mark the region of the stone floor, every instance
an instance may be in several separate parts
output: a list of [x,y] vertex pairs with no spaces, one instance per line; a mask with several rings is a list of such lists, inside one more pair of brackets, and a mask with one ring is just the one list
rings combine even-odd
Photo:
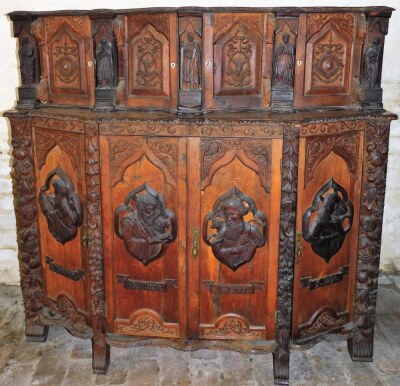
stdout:
[[[134,386],[173,385],[213,386],[222,385],[248,386],[273,384],[272,355],[247,355],[231,352],[201,350],[193,353],[180,352],[170,348],[163,348],[111,349],[111,364],[107,375],[93,375],[91,367],[91,342],[72,337],[62,328],[54,327],[50,328],[48,339],[45,343],[27,343],[24,339],[23,307],[19,287],[0,285],[0,385],[14,386],[33,385],[69,386],[100,385],[130,385]],[[350,361],[345,342],[322,342],[305,352],[296,351],[291,353],[290,374],[291,385],[301,385],[336,386],[353,385],[372,386],[383,385],[400,386],[400,276],[392,275],[381,275],[380,280],[375,338],[374,363],[358,363]]]

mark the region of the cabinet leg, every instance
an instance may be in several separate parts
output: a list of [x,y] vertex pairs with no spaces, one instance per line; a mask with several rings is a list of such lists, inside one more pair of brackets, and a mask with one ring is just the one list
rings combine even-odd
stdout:
[[277,347],[273,356],[274,383],[277,385],[289,385],[289,356],[290,354],[288,350],[284,350],[282,347]]
[[26,328],[25,332],[26,336],[26,340],[29,342],[44,342],[47,340],[48,330],[48,326],[46,325],[41,325],[35,324],[31,322],[30,323],[29,320],[26,323]]
[[104,374],[107,372],[110,360],[110,346],[106,343],[104,334],[99,337],[92,339],[92,363],[93,373],[98,374]]
[[372,335],[367,336],[360,334],[362,336],[357,336],[353,337],[347,341],[348,351],[352,360],[358,362],[372,362],[373,358],[373,332]]

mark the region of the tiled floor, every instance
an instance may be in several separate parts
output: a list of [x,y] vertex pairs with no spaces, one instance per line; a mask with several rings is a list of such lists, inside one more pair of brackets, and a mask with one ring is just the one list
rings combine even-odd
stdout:
[[[231,352],[201,350],[193,353],[180,352],[170,348],[158,348],[148,347],[133,349],[111,349],[111,364],[107,375],[93,375],[91,367],[91,342],[71,337],[63,328],[50,327],[48,340],[44,343],[26,343],[24,337],[24,318],[21,295],[18,287],[0,286],[0,386],[45,385],[81,386],[88,385],[131,385],[135,386],[156,385],[187,385],[200,386],[233,385],[238,386],[273,385],[272,355],[247,355]],[[400,386],[400,276],[390,275],[382,275],[380,281],[375,339],[374,363],[358,363],[350,361],[345,342],[322,342],[305,352],[292,352],[290,367],[290,385],[342,386],[349,385],[376,386],[381,385]]]

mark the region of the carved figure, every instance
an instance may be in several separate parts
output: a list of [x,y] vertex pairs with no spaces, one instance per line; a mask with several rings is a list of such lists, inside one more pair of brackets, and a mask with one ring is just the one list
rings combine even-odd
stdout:
[[[219,198],[213,206],[213,211],[208,213],[203,220],[203,240],[211,247],[215,257],[222,263],[226,265],[234,271],[244,264],[250,261],[253,257],[257,248],[262,246],[266,240],[265,233],[266,227],[266,223],[264,214],[258,210],[253,200],[235,187]],[[250,209],[253,214],[253,222],[258,225],[252,224],[244,220],[244,216],[248,214]],[[207,235],[209,221],[211,221],[211,228],[218,232]]]
[[282,38],[282,43],[278,44],[275,50],[274,57],[274,85],[284,88],[292,88],[294,79],[295,57],[295,47],[290,41],[290,37],[289,33],[283,33]]
[[[336,254],[340,249],[344,241],[346,235],[351,229],[353,217],[353,205],[348,199],[346,191],[332,179],[317,192],[312,207],[307,209],[303,217],[303,231],[304,239],[311,244],[313,251],[324,259],[328,263],[332,256]],[[314,212],[318,212],[315,220],[309,225],[310,216]],[[334,191],[324,196],[324,194],[331,190]],[[347,219],[349,225],[344,226]]]
[[[149,185],[145,184],[128,194],[123,205],[121,205],[115,210],[114,221],[115,231],[118,237],[124,241],[125,247],[129,254],[140,261],[145,265],[159,257],[164,248],[164,244],[170,242],[175,238],[176,232],[176,225],[175,216],[173,212],[166,208],[165,200],[162,195],[154,190]],[[129,205],[130,200],[134,202],[136,209]],[[127,213],[121,218],[122,212]]]
[[[49,230],[56,240],[63,244],[75,238],[77,233],[77,229],[82,223],[83,218],[82,213],[82,207],[80,199],[74,188],[72,182],[62,169],[59,166],[47,175],[45,186],[41,188],[38,199],[41,209],[47,220]],[[52,184],[54,191],[54,195],[45,192],[49,191],[50,180],[53,180]],[[61,178],[52,179],[56,175]]]
[[191,31],[186,34],[188,40],[181,43],[182,67],[182,83],[183,88],[192,90],[193,89],[197,89],[200,87],[201,59],[201,51],[198,42],[194,39],[194,35]]
[[380,38],[376,36],[372,39],[372,42],[365,51],[364,56],[364,80],[365,86],[371,89],[379,88],[380,69],[381,65],[382,53],[382,49],[380,45]]
[[114,74],[113,65],[113,52],[112,43],[104,38],[102,38],[99,42],[96,48],[96,56],[97,72],[96,72],[98,84],[98,88],[111,88]]
[[20,65],[21,79],[23,85],[30,85],[35,83],[35,57],[34,48],[29,42],[28,37],[23,37],[21,41],[21,46],[19,50]]

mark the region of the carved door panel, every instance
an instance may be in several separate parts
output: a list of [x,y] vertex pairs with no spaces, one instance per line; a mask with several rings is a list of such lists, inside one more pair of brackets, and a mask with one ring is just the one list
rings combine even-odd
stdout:
[[281,155],[281,140],[243,139],[222,138],[220,139],[191,139],[187,151],[192,155],[188,160],[188,168],[191,172],[191,182],[188,186],[188,200],[201,205],[193,205],[189,213],[189,225],[188,234],[191,240],[188,244],[188,257],[190,277],[188,291],[190,295],[188,306],[188,336],[206,339],[240,339],[244,340],[271,339],[274,335],[274,312],[276,304],[276,286],[279,221],[279,206],[272,203],[279,203],[280,187],[279,162],[271,163],[272,159],[279,159]]
[[[358,218],[359,214],[362,164],[363,134],[362,130],[364,125],[363,121],[353,121],[323,124],[310,124],[302,128],[303,137],[300,141],[297,217],[296,254],[294,292],[293,334],[297,341],[307,341],[325,332],[337,329],[351,320],[352,300],[357,253],[358,235]],[[321,134],[327,132],[333,134]]]
[[177,32],[177,16],[173,13],[166,14],[136,14],[127,16],[127,49],[128,65],[126,69],[127,89],[127,106],[134,107],[177,108],[178,81],[179,69],[178,63]]
[[271,15],[259,13],[245,14],[238,13],[234,14],[217,13],[215,14],[204,14],[203,18],[204,24],[204,58],[205,108],[210,109],[244,107],[262,107],[266,101],[263,94],[268,94],[269,89],[263,81],[265,76],[270,78],[270,63],[273,59],[264,58],[267,51],[267,44],[263,39],[268,17],[272,18]]
[[72,322],[71,328],[81,335],[88,333],[85,321],[89,315],[89,278],[83,242],[84,237],[85,179],[84,134],[80,133],[54,130],[66,123],[36,117],[33,122],[33,128],[38,219],[39,226],[41,263],[44,277],[45,299],[45,304],[52,312],[44,311],[43,317],[58,318],[62,315],[67,316]]
[[296,59],[295,96],[294,105],[298,107],[309,106],[321,106],[326,105],[341,106],[360,103],[356,91],[360,89],[358,78],[359,74],[362,42],[362,36],[365,20],[361,16],[349,13],[325,14],[321,13],[299,14],[299,34]]
[[101,137],[102,159],[110,160],[102,165],[102,209],[103,217],[106,294],[108,309],[108,331],[120,334],[162,337],[184,337],[186,333],[186,321],[185,296],[186,292],[185,257],[184,251],[186,223],[185,164],[178,161],[186,156],[185,139],[167,138],[151,138],[113,135]]
[[94,102],[94,77],[93,50],[91,38],[91,24],[88,16],[51,16],[53,17],[40,18],[36,20],[32,27],[41,47],[42,57],[48,57],[48,61],[42,61],[42,75],[38,90],[38,99],[43,103],[48,103],[60,105],[76,105],[91,106]]

